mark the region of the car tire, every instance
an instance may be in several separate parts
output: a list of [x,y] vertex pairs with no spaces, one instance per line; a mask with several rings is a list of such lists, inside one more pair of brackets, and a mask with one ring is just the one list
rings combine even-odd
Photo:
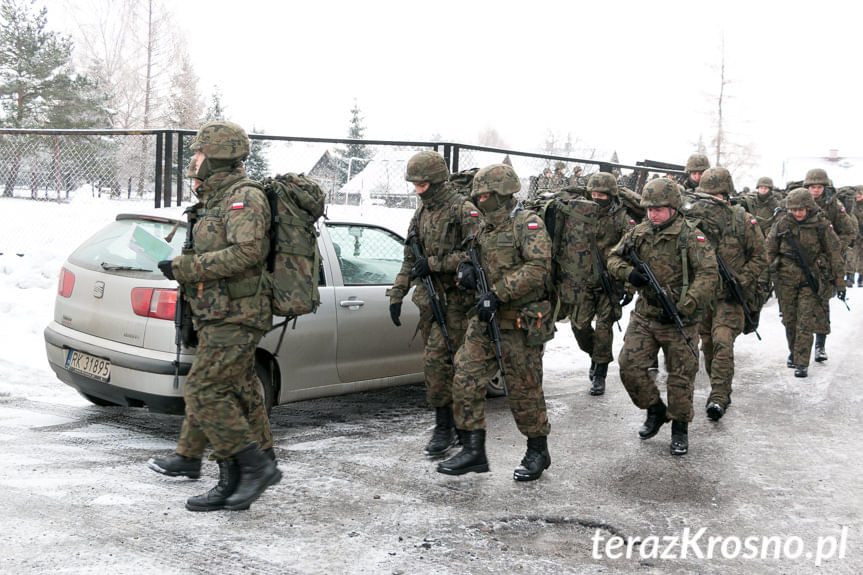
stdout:
[[502,397],[506,395],[506,391],[499,370],[486,385],[486,397],[491,398]]
[[79,394],[92,404],[102,407],[114,407],[119,406],[119,404],[85,393],[81,392]]
[[255,372],[262,385],[262,394],[264,399],[264,403],[267,414],[269,415],[276,402],[276,391],[274,383],[272,362],[265,358],[257,357],[255,364]]

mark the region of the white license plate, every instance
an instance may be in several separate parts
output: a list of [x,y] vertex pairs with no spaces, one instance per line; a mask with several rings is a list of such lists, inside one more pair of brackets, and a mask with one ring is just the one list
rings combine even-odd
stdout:
[[110,361],[77,351],[70,349],[68,352],[65,367],[71,371],[82,374],[102,382],[109,382],[111,366]]

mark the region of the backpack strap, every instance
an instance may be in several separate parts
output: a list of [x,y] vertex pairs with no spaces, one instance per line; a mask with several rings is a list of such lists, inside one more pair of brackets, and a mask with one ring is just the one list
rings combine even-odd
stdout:
[[678,304],[684,302],[687,294],[690,282],[689,279],[688,254],[688,246],[689,234],[694,230],[697,225],[697,220],[691,220],[684,217],[684,224],[682,228],[683,233],[678,236],[678,246],[680,253],[683,279],[681,291]]

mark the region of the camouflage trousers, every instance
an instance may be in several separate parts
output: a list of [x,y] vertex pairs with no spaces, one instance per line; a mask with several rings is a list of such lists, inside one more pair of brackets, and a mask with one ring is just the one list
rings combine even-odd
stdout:
[[186,414],[177,451],[182,455],[201,456],[207,441],[213,446],[213,458],[224,459],[240,451],[250,442],[259,442],[263,449],[271,448],[273,441],[269,421],[263,403],[262,386],[254,371],[255,349],[263,334],[259,331],[236,325],[203,326],[198,332],[199,340],[194,361],[185,382],[184,391]]
[[719,300],[714,303],[712,308],[707,310],[699,325],[699,331],[701,339],[701,350],[704,356],[705,366],[710,378],[711,392],[708,401],[716,402],[724,408],[728,406],[732,389],[732,383],[734,372],[734,341],[743,332],[745,319],[742,306],[738,303]]
[[[542,364],[543,346],[530,347],[525,344],[525,332],[520,329],[501,330],[501,352],[507,373],[505,380],[508,392],[508,403],[520,432],[528,438],[547,436],[550,430],[542,386],[543,369]],[[485,409],[486,383],[499,371],[494,349],[487,333],[487,324],[475,316],[470,319],[463,344],[456,354],[455,376],[453,384],[453,410],[456,427],[461,430],[472,431],[486,428]]]
[[[622,383],[634,404],[641,409],[645,409],[661,400],[658,387],[648,375],[647,369],[652,366],[660,348],[664,353],[667,375],[667,412],[670,419],[680,422],[690,422],[693,418],[694,379],[698,369],[698,359],[693,355],[680,332],[675,325],[664,325],[655,320],[648,319],[633,311],[624,338],[624,343],[618,358]],[[687,334],[695,341],[698,333],[698,324],[684,327]]]
[[[574,309],[570,315],[571,328],[580,349],[589,355],[594,363],[611,363],[613,359],[613,325],[621,317],[620,308],[612,305],[605,293],[600,291],[591,291],[585,298],[584,302]],[[595,319],[595,328],[590,324]]]
[[455,353],[461,346],[465,338],[466,310],[460,307],[451,306],[447,307],[447,329],[454,356],[450,356],[440,324],[433,320],[427,322],[423,328],[423,335],[425,340],[424,355],[424,370],[426,389],[426,395],[429,405],[435,408],[448,406],[452,405],[452,385],[454,374],[453,362]]
[[863,275],[863,236],[859,236],[855,241],[855,245],[852,249],[853,261],[853,271],[862,275]]
[[813,334],[829,334],[829,315],[826,310],[830,300],[825,300],[822,295],[814,294],[808,285],[789,284],[779,281],[776,286],[776,290],[782,322],[785,327],[787,341],[793,364],[804,367],[808,367],[813,343]]

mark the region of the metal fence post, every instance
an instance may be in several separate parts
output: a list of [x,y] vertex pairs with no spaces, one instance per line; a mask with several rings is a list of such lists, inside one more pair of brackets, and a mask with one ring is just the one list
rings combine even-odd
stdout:
[[164,190],[163,194],[165,207],[171,207],[172,199],[172,168],[173,146],[173,132],[165,132],[164,165]]
[[155,208],[160,208],[162,203],[162,190],[161,186],[162,182],[163,154],[163,134],[160,132],[156,134],[155,171],[154,191],[155,193]]
[[184,154],[183,153],[184,146],[183,145],[183,136],[180,132],[176,132],[177,136],[177,161],[176,165],[177,173],[177,179],[176,186],[177,184],[176,205],[181,207],[183,196],[184,173],[183,158]]

